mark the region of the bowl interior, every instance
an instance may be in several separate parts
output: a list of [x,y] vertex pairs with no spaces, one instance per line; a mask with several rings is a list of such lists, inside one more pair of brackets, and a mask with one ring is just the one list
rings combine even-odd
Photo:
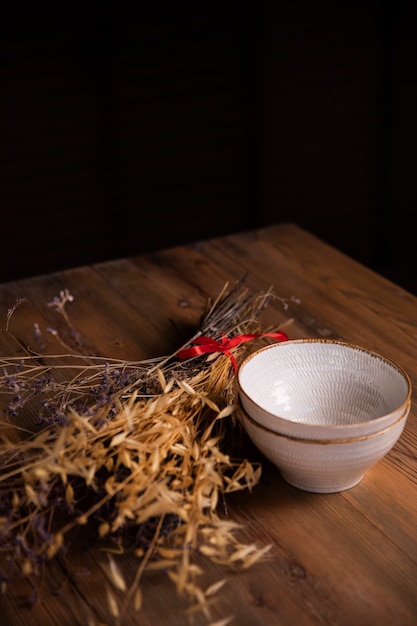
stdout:
[[267,346],[246,357],[238,371],[239,392],[244,394],[263,410],[293,422],[326,425],[356,424],[373,420],[391,413],[406,403],[410,394],[410,383],[407,375],[397,364],[376,353],[355,345],[331,340],[295,340]]

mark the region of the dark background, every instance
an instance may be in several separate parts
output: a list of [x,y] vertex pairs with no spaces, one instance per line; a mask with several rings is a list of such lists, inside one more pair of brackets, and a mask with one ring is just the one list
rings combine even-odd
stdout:
[[414,233],[417,114],[417,12],[412,2],[333,1],[170,1],[156,0],[129,4],[113,2],[53,5],[51,9],[8,7],[0,19],[0,282],[146,251],[290,220],[417,294]]

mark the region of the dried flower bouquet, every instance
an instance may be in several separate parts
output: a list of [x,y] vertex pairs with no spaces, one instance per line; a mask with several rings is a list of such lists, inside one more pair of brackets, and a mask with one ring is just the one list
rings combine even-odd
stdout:
[[[142,577],[146,570],[162,570],[169,576],[179,594],[189,599],[189,610],[202,612],[210,621],[210,601],[222,583],[217,582],[204,590],[199,583],[200,569],[194,561],[194,554],[225,566],[246,568],[262,558],[269,546],[243,545],[236,538],[236,524],[219,511],[219,498],[232,491],[252,488],[259,480],[261,468],[245,459],[233,459],[228,444],[229,433],[237,427],[233,414],[234,360],[247,348],[238,342],[235,348],[199,354],[180,361],[178,354],[137,362],[127,362],[88,356],[78,352],[50,355],[30,351],[25,357],[1,357],[0,393],[3,400],[3,416],[0,423],[0,584],[2,593],[8,593],[17,578],[29,581],[34,602],[42,574],[51,558],[65,558],[65,548],[71,544],[71,533],[88,524],[97,542],[137,556],[137,571],[134,581],[126,582],[109,549],[107,603],[114,624],[122,623],[123,611],[130,605],[140,610],[142,603]],[[240,282],[228,293],[226,287],[213,303],[208,304],[198,331],[182,349],[188,350],[201,336],[217,341],[259,331],[259,314],[276,295],[272,291],[250,296]],[[50,305],[73,331],[66,307],[73,297],[65,290]],[[9,324],[17,304],[8,311],[5,332],[11,335]],[[124,592],[122,606],[116,595],[117,590]],[[73,332],[77,344],[81,339]]]

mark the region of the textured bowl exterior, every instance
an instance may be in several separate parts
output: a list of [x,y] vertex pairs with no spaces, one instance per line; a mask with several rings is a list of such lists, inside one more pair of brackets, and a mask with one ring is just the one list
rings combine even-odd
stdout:
[[305,491],[320,493],[331,493],[350,489],[361,481],[367,471],[388,453],[398,440],[405,426],[410,409],[410,402],[404,412],[394,423],[379,432],[360,437],[332,440],[315,440],[294,438],[273,432],[260,425],[245,412],[242,406],[238,404],[237,415],[244,429],[257,448],[278,468],[283,478],[290,484]]
[[302,339],[273,344],[262,348],[247,356],[240,365],[237,375],[237,394],[244,409],[255,421],[269,429],[290,436],[321,440],[334,438],[355,437],[373,434],[396,422],[410,402],[411,394],[411,382],[405,371],[394,362],[375,352],[359,346],[341,341],[321,339]]

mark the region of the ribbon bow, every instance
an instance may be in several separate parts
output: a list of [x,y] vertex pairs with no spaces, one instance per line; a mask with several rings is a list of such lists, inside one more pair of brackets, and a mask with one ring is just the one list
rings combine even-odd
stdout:
[[232,355],[231,350],[241,344],[259,337],[271,337],[281,341],[288,341],[288,337],[282,330],[274,333],[264,333],[244,334],[236,336],[230,339],[224,334],[220,341],[214,339],[206,336],[202,336],[193,341],[191,347],[178,351],[176,355],[181,361],[199,355],[218,352],[222,352],[230,358],[235,374],[237,369],[237,363],[235,357]]

